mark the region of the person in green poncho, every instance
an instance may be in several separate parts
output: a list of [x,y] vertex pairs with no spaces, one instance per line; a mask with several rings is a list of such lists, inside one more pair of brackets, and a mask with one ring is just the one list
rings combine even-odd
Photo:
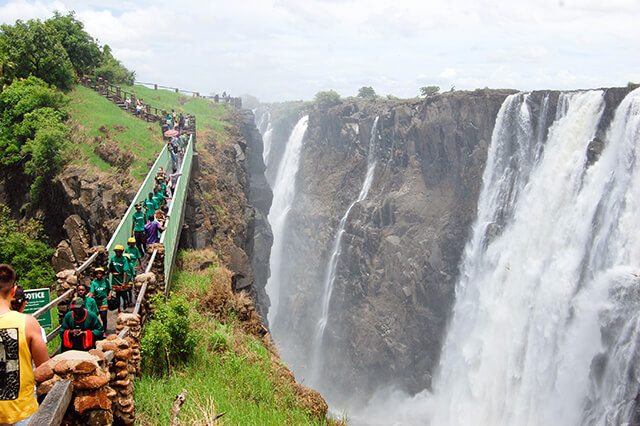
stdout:
[[101,267],[97,267],[95,270],[95,278],[91,284],[90,291],[88,296],[93,298],[96,302],[104,330],[107,331],[108,299],[112,296],[112,288],[109,279],[105,277],[105,270]]
[[126,289],[127,277],[130,273],[130,267],[128,259],[124,255],[124,247],[119,244],[114,247],[115,254],[111,257],[110,262],[109,269],[111,273],[111,284],[118,300],[118,312],[122,311],[121,302],[126,309],[129,303],[128,291]]
[[139,202],[136,206],[136,210],[133,214],[132,219],[132,225],[131,236],[135,238],[134,242],[141,256],[146,255],[146,235],[144,231],[144,226],[146,223],[145,215],[142,212],[142,206]]
[[69,350],[82,350],[87,351],[95,347],[95,342],[99,339],[103,337],[104,333],[102,326],[97,316],[93,313],[88,311],[84,306],[84,299],[77,297],[71,302],[70,309],[65,316],[61,325],[62,344],[61,349],[62,352]]
[[127,284],[127,290],[129,291],[130,299],[129,307],[133,306],[135,301],[134,284],[135,278],[138,273],[141,266],[139,262],[142,256],[140,252],[136,246],[136,240],[131,237],[128,241],[128,245],[125,249],[125,256],[128,255],[130,266],[130,273]]
[[99,316],[99,310],[96,301],[91,297],[87,296],[87,289],[86,285],[82,284],[77,284],[76,291],[77,297],[83,298],[85,302],[85,307],[89,312],[93,312],[97,316]]
[[142,204],[145,209],[145,216],[148,221],[149,219],[155,215],[155,211],[159,208],[157,201],[154,197],[154,194],[155,193],[151,192],[148,194],[148,198],[144,200]]

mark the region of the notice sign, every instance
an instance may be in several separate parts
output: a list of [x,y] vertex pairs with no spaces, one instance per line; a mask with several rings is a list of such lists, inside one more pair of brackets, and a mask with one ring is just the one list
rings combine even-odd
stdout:
[[[50,302],[50,291],[47,287],[42,289],[36,289],[24,290],[25,295],[27,302],[24,311],[25,314],[32,314]],[[52,329],[52,319],[51,310],[50,310],[38,318],[40,324],[43,329]]]

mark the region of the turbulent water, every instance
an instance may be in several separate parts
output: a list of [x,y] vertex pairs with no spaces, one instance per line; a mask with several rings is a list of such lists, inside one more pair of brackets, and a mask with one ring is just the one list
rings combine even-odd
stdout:
[[336,272],[339,258],[342,251],[342,242],[346,224],[349,215],[355,205],[365,200],[373,182],[377,162],[376,151],[378,136],[378,123],[379,117],[376,117],[372,125],[368,156],[367,157],[367,169],[363,183],[357,199],[350,204],[342,218],[337,229],[333,247],[326,271],[321,302],[321,306],[320,317],[317,322],[312,344],[310,370],[311,368],[310,381],[311,385],[317,386],[321,377],[324,364],[323,359],[323,339],[325,330],[329,317],[329,309],[334,285],[336,278]]
[[638,320],[639,224],[640,169],[635,165],[638,158],[640,91],[631,92],[619,107],[607,136],[606,147],[597,163],[588,168],[586,162],[587,144],[593,139],[605,104],[602,91],[561,94],[555,118],[546,138],[532,124],[528,94],[513,95],[505,101],[496,123],[478,207],[478,218],[466,250],[456,294],[456,304],[433,391],[431,422],[438,425],[518,425],[623,423],[628,420],[638,388],[637,344]]
[[270,259],[270,265],[271,275],[266,284],[266,290],[271,301],[271,305],[268,315],[268,321],[272,324],[278,312],[280,292],[280,284],[282,280],[285,263],[283,259],[287,217],[295,194],[295,178],[298,171],[302,143],[308,124],[308,116],[304,116],[298,122],[291,133],[272,188],[273,192],[273,199],[268,218],[274,236]]
[[[266,110],[254,109],[253,112],[256,120],[255,124],[262,136],[263,144],[263,161],[266,169],[270,169],[270,158],[273,135],[272,117],[270,111]],[[268,183],[273,186],[273,181]]]
[[[366,411],[348,413],[353,424],[382,425],[542,425],[627,424],[633,421],[636,396],[640,388],[640,106],[640,89],[633,91],[620,103],[604,136],[604,149],[594,162],[587,161],[588,146],[595,137],[605,109],[604,91],[569,92],[556,97],[524,93],[508,96],[498,113],[488,153],[477,215],[461,264],[455,304],[432,389],[412,396],[386,388],[374,394]],[[292,200],[299,150],[307,118],[300,121],[289,140],[274,189],[274,205],[269,216],[275,238],[271,261],[272,275],[268,291],[273,303],[270,320],[277,310],[278,280],[286,218]],[[358,198],[350,205],[339,224],[325,278],[321,313],[313,341],[309,380],[314,385],[322,370],[322,343],[346,221],[353,206],[367,197],[376,166],[374,124],[365,179]]]

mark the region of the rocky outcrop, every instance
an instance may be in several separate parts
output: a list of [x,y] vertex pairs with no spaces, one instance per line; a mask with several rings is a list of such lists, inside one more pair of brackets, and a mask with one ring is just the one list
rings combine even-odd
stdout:
[[[91,246],[100,245],[106,245],[124,213],[135,196],[139,185],[133,182],[131,178],[123,174],[112,174],[95,171],[90,171],[85,167],[77,165],[69,165],[62,170],[54,182],[52,199],[56,199],[56,204],[49,206],[46,214],[45,231],[53,241],[59,241],[67,237],[62,231],[67,229],[67,218],[75,215],[78,219],[73,220],[81,224],[82,232],[89,233]],[[63,229],[57,224],[65,224]],[[74,236],[69,235],[72,241]]]
[[254,123],[253,113],[247,110],[229,110],[231,125],[222,139],[200,137],[198,164],[189,187],[185,215],[185,227],[182,232],[180,246],[184,248],[202,249],[211,248],[222,257],[223,263],[233,271],[234,291],[246,290],[257,302],[258,311],[265,319],[268,300],[264,289],[269,273],[269,255],[272,239],[270,227],[266,219],[271,203],[272,195],[264,175],[265,168],[262,159],[262,139]]
[[285,354],[296,354],[287,361],[294,363],[308,361],[330,256],[338,223],[360,191],[365,175],[373,121],[379,116],[375,139],[377,164],[373,184],[366,199],[353,208],[347,220],[323,345],[325,355],[323,396],[332,398],[371,393],[371,389],[384,384],[399,383],[409,391],[416,391],[429,385],[439,354],[449,311],[453,301],[457,268],[476,209],[482,174],[496,115],[509,91],[478,90],[474,92],[454,92],[415,101],[346,101],[327,110],[317,110],[311,113],[297,180],[296,198],[289,219],[290,229],[284,258],[291,260],[279,311],[284,311],[274,333]]

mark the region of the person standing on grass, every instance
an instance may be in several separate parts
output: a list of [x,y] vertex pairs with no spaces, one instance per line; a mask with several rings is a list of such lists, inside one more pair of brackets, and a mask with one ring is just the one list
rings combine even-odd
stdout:
[[139,202],[136,206],[136,210],[133,214],[132,219],[132,227],[131,236],[135,238],[134,241],[141,257],[146,254],[146,236],[144,230],[144,226],[146,223],[145,215],[142,212],[142,207]]
[[114,256],[111,257],[109,268],[112,277],[111,280],[112,289],[115,291],[116,297],[118,300],[118,313],[121,313],[121,300],[125,309],[129,303],[128,293],[126,289],[127,277],[130,268],[128,259],[124,255],[124,247],[119,244],[114,247]]
[[97,267],[95,270],[95,279],[91,282],[90,292],[88,296],[94,298],[98,307],[99,312],[105,333],[107,329],[108,305],[108,300],[112,295],[112,290],[109,279],[105,277],[105,270],[101,267]]
[[34,394],[35,379],[32,364],[32,360],[36,367],[49,360],[46,345],[42,338],[38,321],[32,316],[11,310],[11,302],[16,290],[16,273],[10,265],[0,264],[0,384],[0,423],[4,424],[24,426],[28,425],[31,417],[38,409],[38,403]]

